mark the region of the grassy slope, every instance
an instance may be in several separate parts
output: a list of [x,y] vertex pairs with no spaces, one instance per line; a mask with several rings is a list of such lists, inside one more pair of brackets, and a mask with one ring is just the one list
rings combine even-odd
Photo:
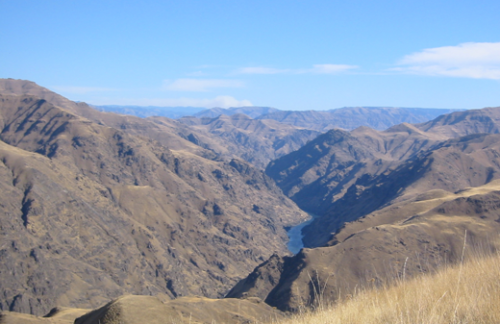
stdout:
[[468,258],[460,265],[446,267],[434,274],[422,275],[411,280],[404,281],[402,277],[395,285],[379,287],[357,293],[353,296],[340,296],[342,301],[331,306],[319,305],[315,312],[302,312],[278,324],[329,323],[370,323],[374,324],[385,323],[500,323],[500,254],[496,254],[482,257],[477,254]]

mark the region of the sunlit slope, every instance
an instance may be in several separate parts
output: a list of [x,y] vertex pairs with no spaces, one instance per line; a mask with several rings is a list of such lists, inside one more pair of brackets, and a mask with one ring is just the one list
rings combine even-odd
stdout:
[[162,293],[172,298],[190,294],[220,298],[235,282],[276,251],[287,254],[285,226],[299,222],[307,217],[260,171],[241,160],[224,161],[206,158],[188,150],[172,150],[149,138],[91,121],[36,97],[23,95],[2,95],[0,99],[0,172],[2,192],[0,199],[0,219],[2,270],[1,275],[2,289],[0,308],[42,315],[55,306],[96,307],[125,293],[151,295]]
[[466,231],[469,245],[490,251],[495,250],[500,246],[499,234],[500,230],[499,216],[500,210],[500,181],[494,181],[484,186],[469,189],[456,193],[434,190],[418,196],[411,200],[389,206],[356,221],[345,225],[333,238],[328,246],[311,249],[304,249],[294,257],[277,258],[271,268],[266,262],[257,268],[245,279],[246,283],[239,283],[240,291],[232,293],[251,296],[256,295],[264,289],[266,302],[283,310],[299,311],[301,307],[314,305],[317,301],[318,295],[314,292],[321,287],[324,300],[333,301],[345,294],[351,294],[357,288],[370,286],[373,282],[378,285],[387,284],[399,278],[404,271],[407,278],[423,273],[430,273],[447,264],[454,264],[460,260],[464,235]]
[[[275,180],[285,193],[290,197],[302,208],[319,216],[304,232],[306,247],[316,247],[324,245],[331,239],[331,235],[339,230],[345,222],[349,222],[390,204],[406,200],[433,189],[439,189],[453,192],[469,187],[481,186],[494,179],[498,179],[500,172],[500,147],[499,134],[470,134],[462,137],[452,138],[441,132],[423,131],[415,125],[401,124],[381,132],[364,127],[349,132],[333,130],[316,138],[298,150],[271,162],[265,172]],[[500,114],[500,108],[484,110],[485,115]],[[477,127],[470,127],[469,131],[482,130]]]
[[433,274],[420,275],[408,281],[403,280],[403,275],[391,285],[380,285],[374,284],[365,290],[361,290],[352,294],[341,294],[337,304],[318,304],[316,311],[297,314],[286,320],[271,322],[282,324],[323,323],[354,324],[361,323],[380,324],[384,323],[405,324],[431,323],[435,324],[466,323],[491,324],[500,322],[500,260],[499,254],[481,256],[475,254],[466,247],[466,253],[465,262],[451,266],[446,266]]

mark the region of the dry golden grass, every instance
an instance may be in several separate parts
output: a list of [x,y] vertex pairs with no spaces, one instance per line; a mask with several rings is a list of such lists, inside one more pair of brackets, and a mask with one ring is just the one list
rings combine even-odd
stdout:
[[433,274],[422,275],[409,280],[402,278],[393,285],[375,288],[359,292],[353,296],[344,297],[343,300],[330,306],[318,305],[316,311],[299,313],[278,324],[329,323],[369,323],[373,324],[386,323],[420,323],[424,324],[457,323],[500,323],[500,254],[485,256],[477,253],[458,265],[445,267]]

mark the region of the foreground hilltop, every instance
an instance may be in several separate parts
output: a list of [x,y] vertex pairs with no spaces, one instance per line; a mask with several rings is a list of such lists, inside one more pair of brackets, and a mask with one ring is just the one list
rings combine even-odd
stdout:
[[409,280],[404,280],[404,274],[400,275],[399,280],[390,285],[383,285],[371,284],[366,290],[360,289],[354,295],[348,294],[340,297],[341,300],[334,304],[322,303],[317,306],[317,311],[299,313],[282,320],[272,322],[278,324],[300,324],[323,323],[337,324],[352,323],[370,323],[375,324],[398,323],[431,323],[436,324],[465,323],[492,324],[500,322],[500,310],[496,296],[500,295],[500,285],[494,284],[500,280],[500,274],[497,270],[500,266],[500,255],[479,255],[470,250],[466,243],[464,261],[454,265],[446,265],[433,274],[421,274]]
[[211,299],[200,297],[181,297],[174,300],[166,300],[162,297],[125,295],[115,299],[108,303],[94,310],[87,309],[59,308],[52,309],[47,315],[43,317],[13,312],[0,312],[0,324],[89,324],[140,323],[157,324],[164,323],[191,323],[195,324],[214,323],[240,324],[247,323],[269,323],[285,318],[283,313],[255,298],[245,300],[239,299]]
[[[149,122],[141,124],[141,120],[97,112],[83,104],[77,104],[87,117],[78,116],[74,103],[68,103],[55,94],[50,97],[45,90],[39,90],[47,99],[24,94],[24,81],[3,80],[4,88],[19,89],[0,96],[0,184],[2,188],[0,228],[2,241],[1,256],[2,260],[0,309],[43,315],[54,306],[96,307],[125,293],[151,295],[163,293],[168,299],[192,294],[209,297],[221,297],[244,275],[274,252],[287,253],[285,227],[303,220],[307,216],[277,188],[272,180],[248,163],[237,159],[226,161],[173,133],[158,139],[147,136],[160,133],[146,131]],[[169,149],[162,141],[171,143],[175,148]],[[32,83],[28,83],[29,92],[33,91]]]

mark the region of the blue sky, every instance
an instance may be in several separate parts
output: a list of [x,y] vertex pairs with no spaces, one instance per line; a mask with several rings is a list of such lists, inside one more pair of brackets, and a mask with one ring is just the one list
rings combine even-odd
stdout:
[[478,108],[500,105],[500,0],[452,1],[386,1],[382,0],[324,1],[221,1],[152,1],[0,0],[0,77],[31,80],[74,100],[97,104],[221,107],[252,105],[273,107],[290,110],[320,110],[351,106],[380,106],[446,108]]

